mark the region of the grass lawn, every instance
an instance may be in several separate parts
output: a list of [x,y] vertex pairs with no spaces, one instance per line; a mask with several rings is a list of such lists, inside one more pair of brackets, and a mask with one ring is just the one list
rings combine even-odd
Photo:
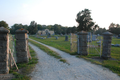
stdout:
[[57,41],[55,37],[48,38],[44,39],[40,39],[32,36],[30,36],[30,38],[43,43],[54,47],[66,52],[72,54],[76,54],[76,52],[71,52],[70,49],[70,38],[69,36],[69,41],[65,41],[65,36],[58,37],[60,38],[58,39]]
[[[90,54],[87,56],[80,56],[78,55],[77,57],[86,59],[87,60],[93,62],[91,63],[95,63],[103,66],[108,68],[119,75],[120,77],[120,47],[111,47],[111,55],[112,59],[106,60],[101,59],[103,60],[99,59],[101,60],[98,59],[93,59],[93,57],[99,57],[100,59],[99,55],[100,56],[97,52],[92,53],[94,54]],[[72,54],[76,54],[76,52],[71,52],[70,49],[70,38],[69,36],[69,41],[65,41],[65,37],[61,37],[57,40],[56,41],[55,37],[52,37],[48,39],[49,38],[44,39],[40,39],[33,36],[30,36],[30,38],[43,43],[59,49],[68,53]],[[112,40],[112,44],[120,44],[120,39],[117,39],[113,38]],[[93,44],[97,43],[95,41],[94,40]]]

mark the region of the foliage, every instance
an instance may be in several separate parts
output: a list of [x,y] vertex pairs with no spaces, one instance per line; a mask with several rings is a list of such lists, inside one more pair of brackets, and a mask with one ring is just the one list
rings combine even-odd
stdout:
[[99,27],[97,26],[99,25],[95,25],[95,24],[92,20],[92,19],[90,15],[91,13],[89,9],[85,9],[81,11],[77,14],[77,18],[76,21],[78,22],[79,26],[77,27],[78,29],[78,31],[83,31],[81,30],[86,31],[94,30]]
[[120,25],[118,24],[111,23],[109,27],[109,31],[112,33],[117,35],[120,34]]
[[9,29],[8,24],[4,21],[0,21],[0,27],[4,27],[8,29]]
[[35,21],[31,21],[30,25],[28,29],[30,34],[36,34],[37,30],[38,31],[37,27],[37,23]]
[[30,34],[36,34],[38,30],[43,30],[47,29],[51,30],[55,32],[55,34],[65,34],[76,33],[77,31],[77,27],[73,26],[74,27],[69,27],[65,26],[65,27],[57,24],[53,25],[44,25],[38,24],[34,21],[31,21],[30,25],[28,26],[29,25],[15,24],[12,26],[11,26],[10,30],[11,34],[15,34],[15,31],[18,29],[23,28],[29,31]]
[[28,29],[28,25],[17,24],[13,24],[15,25],[11,26],[10,31],[11,34],[15,34],[15,31],[22,28],[27,29]]
[[94,34],[100,34],[101,36],[104,32],[108,31],[104,28],[100,28],[94,32],[96,33]]

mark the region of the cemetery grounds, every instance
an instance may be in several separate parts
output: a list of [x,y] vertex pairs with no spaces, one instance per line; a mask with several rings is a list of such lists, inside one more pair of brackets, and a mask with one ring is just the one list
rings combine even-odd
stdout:
[[[89,51],[89,55],[87,56],[81,56],[77,54],[77,50],[76,52],[77,48],[76,50],[72,51],[71,50],[71,43],[70,36],[67,37],[69,37],[69,41],[65,41],[65,36],[56,35],[55,36],[51,36],[52,37],[48,38],[45,36],[38,36],[44,38],[44,39],[37,38],[39,37],[37,36],[38,37],[33,36],[29,36],[30,38],[40,42],[56,48],[60,50],[64,51],[70,54],[70,55],[74,55],[79,58],[84,58],[86,60],[96,64],[101,65],[108,68],[115,73],[117,73],[120,77],[120,47],[117,47],[111,46],[111,56],[112,58],[108,60],[104,60],[100,58],[100,55],[102,54],[102,50],[101,50],[101,54],[100,52],[100,47],[96,47],[96,50],[95,47],[91,48],[90,46],[88,50]],[[112,40],[112,44],[120,44],[120,39],[114,38]],[[97,46],[98,46],[97,41],[92,41],[90,44],[90,42],[87,44],[92,45],[93,45],[93,44]],[[57,36],[58,38],[57,40],[55,37],[56,36]],[[101,39],[100,36],[99,39]],[[102,46],[101,48],[102,49]]]

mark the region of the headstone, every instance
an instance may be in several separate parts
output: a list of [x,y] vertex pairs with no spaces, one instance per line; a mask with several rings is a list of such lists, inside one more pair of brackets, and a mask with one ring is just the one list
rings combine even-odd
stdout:
[[60,36],[63,36],[63,34],[60,34]]
[[111,44],[111,46],[114,46],[114,44]]
[[9,72],[9,66],[8,62],[9,56],[9,35],[8,34],[10,31],[3,27],[0,27],[0,74],[8,74]]
[[88,42],[91,42],[92,41],[91,36],[91,32],[88,32],[87,39]]
[[65,39],[65,41],[68,41],[68,36],[66,34]]
[[84,55],[88,55],[87,48],[87,34],[89,33],[82,31],[78,33],[79,38],[78,41],[79,39],[78,43],[79,42],[78,46],[79,44],[79,50],[78,48],[79,52],[78,50],[79,53],[77,54]]
[[98,35],[92,35],[92,41],[96,41],[97,39],[96,40],[97,36]]
[[29,55],[28,50],[28,39],[27,35],[28,31],[24,29],[20,29],[16,31],[16,36],[15,34],[16,40],[16,53],[17,59],[17,63],[28,62],[29,61],[29,57],[28,53]]
[[111,45],[112,37],[112,33],[108,32],[104,32],[103,35],[103,43],[102,52],[102,56],[101,57],[105,59],[107,59],[111,58]]
[[47,38],[50,38],[51,36],[49,32],[47,35]]
[[97,44],[101,44],[101,41],[97,41]]
[[120,44],[115,44],[114,46],[116,47],[120,47]]
[[58,40],[58,36],[55,36],[56,40]]
[[120,39],[120,33],[118,36],[118,39]]
[[92,33],[88,32],[87,39],[88,42],[91,42],[91,34]]

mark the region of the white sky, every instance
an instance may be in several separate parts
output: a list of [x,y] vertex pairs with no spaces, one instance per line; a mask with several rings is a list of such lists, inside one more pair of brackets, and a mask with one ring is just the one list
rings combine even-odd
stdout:
[[120,0],[0,0],[0,21],[2,20],[6,21],[9,25],[9,27],[10,27],[16,23],[18,24],[20,23],[29,25],[31,21],[35,20],[38,24],[45,25],[50,25],[59,24],[63,26],[73,27],[74,25],[77,26],[77,22],[75,21],[77,13],[80,11],[85,9],[86,8],[90,10],[91,10],[91,16],[93,20],[97,24],[102,28],[108,28],[110,24],[111,23],[120,24],[120,19],[119,21],[120,16],[120,12],[119,8]]

